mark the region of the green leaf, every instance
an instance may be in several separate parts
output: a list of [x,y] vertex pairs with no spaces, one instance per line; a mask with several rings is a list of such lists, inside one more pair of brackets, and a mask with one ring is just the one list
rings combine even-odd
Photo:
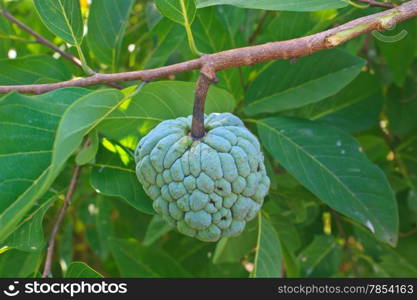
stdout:
[[5,85],[9,85],[32,84],[41,81],[54,82],[67,80],[71,79],[71,74],[62,62],[47,55],[34,55],[13,59],[8,59],[0,60],[0,84]]
[[7,38],[9,36],[13,34],[13,32],[12,27],[11,27],[9,22],[2,16],[0,16],[0,58],[7,58],[8,56],[8,52],[11,46],[11,40]]
[[232,5],[245,8],[272,10],[297,11],[311,11],[327,9],[334,8],[341,8],[347,6],[348,4],[342,0],[311,0],[309,1],[303,0],[239,0],[197,0],[197,4],[198,8],[215,5]]
[[110,0],[102,0],[98,1],[93,1],[90,7],[90,11],[88,21],[88,33],[86,37],[89,48],[99,62],[111,66],[114,71],[119,59],[122,42],[127,25],[130,12],[134,1],[132,0],[120,0],[116,1]]
[[33,0],[37,11],[40,16],[42,21],[48,28],[50,30],[68,43],[74,45],[81,43],[83,36],[83,24],[80,6],[80,1],[68,0]]
[[332,208],[361,223],[373,232],[379,238],[391,244],[395,245],[398,233],[398,210],[394,195],[384,174],[377,166],[370,162],[362,152],[360,146],[351,136],[336,128],[315,122],[283,118],[271,118],[257,121],[260,136],[264,146],[271,155],[290,173],[302,184]]
[[42,262],[43,255],[43,251],[31,252],[26,252],[14,249],[13,249],[1,254],[0,255],[0,278],[21,278],[30,276],[32,274],[37,272]]
[[192,275],[185,270],[178,262],[161,250],[146,247],[136,241],[131,241],[111,238],[110,242],[113,254],[119,269],[122,277],[192,277]]
[[390,131],[400,137],[404,137],[414,132],[417,127],[417,118],[415,117],[417,113],[417,86],[413,77],[408,77],[402,89],[393,85],[389,87],[386,95],[387,101],[387,107],[386,107]]
[[258,216],[258,229],[257,250],[254,264],[254,268],[251,274],[251,277],[258,278],[280,278],[282,274],[281,261],[281,255],[280,244],[277,233],[266,216],[264,216],[261,212]]
[[191,24],[193,23],[196,13],[196,9],[195,0],[155,0],[156,5],[163,15],[171,20],[180,24],[184,26],[187,35],[188,43],[190,49],[193,55],[197,56],[201,55],[201,54],[196,47],[191,28]]
[[404,278],[409,277],[409,278],[417,276],[417,260],[415,254],[415,250],[417,242],[417,237],[415,234],[408,237],[401,238],[396,248],[393,248],[375,239],[376,238],[357,224],[357,223],[351,222],[352,223],[355,235],[359,243],[364,247],[364,251],[367,255],[371,256],[376,270],[375,271],[378,276]]
[[[141,136],[148,131],[159,122],[168,119],[173,119],[178,117],[191,115],[193,108],[195,83],[176,81],[160,81],[156,82],[152,82],[143,87],[140,93],[127,101],[106,118],[97,129],[108,136],[116,138],[134,138],[136,145],[138,135]],[[224,90],[215,87],[211,87],[207,95],[205,111],[208,114],[214,112],[232,112],[235,106],[235,102],[232,95]],[[152,126],[145,126],[149,124],[150,122]]]
[[348,107],[352,105],[363,101],[366,102],[371,101],[375,97],[384,98],[381,94],[381,87],[379,82],[375,76],[368,74],[370,73],[361,72],[354,80],[339,92],[333,96],[330,97],[316,103],[309,104],[299,108],[282,112],[287,116],[316,120],[332,114]]
[[[285,266],[285,277],[292,278],[299,277],[299,265],[295,257],[295,252],[299,249],[301,242],[300,235],[293,223],[297,223],[291,215],[284,214],[286,213],[280,206],[284,202],[280,199],[277,201],[269,201],[263,206],[263,210],[268,214],[270,223],[275,229],[280,245],[282,259]],[[289,202],[293,203],[299,201],[294,193],[289,196]],[[304,195],[300,193],[300,195],[303,199],[308,198],[308,194],[305,193]],[[289,209],[298,216],[297,209]]]
[[370,96],[360,101],[319,119],[319,120],[327,122],[342,129],[347,132],[357,132],[379,126],[380,115],[383,109],[384,101],[382,92],[380,90]]
[[413,62],[415,58],[415,50],[417,43],[417,23],[414,18],[398,25],[393,32],[386,31],[377,35],[375,40],[377,45],[386,61],[389,69],[391,71],[393,80],[398,86],[403,86],[404,82]]
[[163,15],[171,20],[180,24],[188,28],[193,22],[195,17],[196,11],[196,7],[195,0],[155,0],[154,2],[159,10]]
[[78,210],[78,216],[85,228],[85,236],[90,247],[103,261],[108,257],[110,250],[108,243],[109,237],[113,236],[114,232],[113,228],[114,224],[112,216],[112,212],[113,206],[110,198],[105,197],[98,195],[90,200],[83,203]]
[[[29,252],[38,251],[44,248],[45,243],[43,227],[43,221],[45,214],[53,203],[53,201],[48,201],[38,208],[23,221],[13,233],[7,239],[4,243],[6,245],[10,248],[15,248],[20,250]],[[53,198],[57,197],[54,194]]]
[[124,98],[123,94],[119,90],[106,89],[92,92],[80,98],[68,107],[63,116],[57,129],[56,136],[54,143],[51,167],[49,178],[57,174],[70,156],[80,145],[85,134],[86,134],[110,114],[114,111]]
[[96,162],[91,173],[91,183],[97,192],[110,196],[114,196],[122,198],[135,208],[150,215],[155,213],[152,207],[152,202],[145,193],[141,185],[137,179],[135,171],[135,163],[133,157],[125,149],[118,145],[115,145],[105,139],[103,141],[98,154],[96,158]]
[[158,43],[156,47],[151,51],[153,51],[145,65],[145,68],[154,68],[159,67],[164,65],[170,57],[185,40],[186,36],[182,27],[182,26],[172,22],[167,19],[163,19],[156,25],[152,32],[157,34],[158,38]]
[[145,237],[143,243],[145,246],[149,246],[164,235],[165,234],[172,230],[172,226],[165,221],[160,215],[155,215],[152,219],[147,229]]
[[36,96],[25,96],[15,93],[8,94],[0,100],[0,143],[4,146],[0,147],[0,163],[3,167],[0,173],[0,241],[4,240],[9,234],[13,232],[20,221],[30,209],[38,198],[47,190],[52,180],[48,183],[46,179],[48,172],[51,168],[52,150],[56,131],[61,117],[68,105],[90,91],[78,88],[67,88]]
[[69,265],[67,272],[65,274],[65,278],[103,278],[103,276],[83,262],[74,262]]
[[243,256],[249,253],[252,248],[256,247],[257,235],[257,219],[248,224],[242,234],[236,237],[228,238],[223,238],[217,243],[215,251],[213,257],[213,264],[229,263],[233,263],[240,262]]
[[340,245],[333,236],[319,235],[320,236],[315,236],[313,242],[299,254],[298,258],[300,263],[303,277],[328,277],[336,273],[341,262],[342,256],[342,250]]
[[254,115],[262,113],[273,113],[299,107],[322,100],[337,93],[357,76],[365,63],[363,59],[356,57],[337,49],[321,51],[309,56],[302,58],[293,65],[289,60],[280,60],[272,64],[259,75],[249,87],[244,100],[245,107],[244,111],[249,115]]
[[82,148],[78,153],[75,160],[78,165],[83,165],[87,164],[92,161],[95,157],[97,153],[99,144],[99,140],[98,135],[96,131],[93,131],[92,133],[87,136],[90,140],[89,144]]
[[59,255],[60,259],[59,263],[61,267],[62,272],[65,273],[68,269],[68,267],[71,263],[73,261],[74,251],[73,237],[74,227],[72,222],[68,222],[65,226],[63,226],[62,234],[59,245]]
[[301,37],[308,35],[311,31],[317,24],[317,17],[315,14],[300,12],[284,12],[279,13],[264,30],[264,31],[270,41],[279,41],[288,40]]

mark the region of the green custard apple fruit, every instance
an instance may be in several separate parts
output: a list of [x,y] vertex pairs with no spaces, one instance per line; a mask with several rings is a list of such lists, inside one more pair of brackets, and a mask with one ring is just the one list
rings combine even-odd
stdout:
[[239,235],[243,230],[247,222],[253,219],[259,211],[270,186],[270,181],[266,173],[263,155],[257,138],[247,129],[239,118],[229,113],[213,113],[205,117],[205,136],[199,140],[193,140],[190,133],[191,129],[192,116],[163,121],[139,141],[135,152],[136,172],[138,178],[148,196],[153,200],[153,208],[160,214],[181,233],[197,238],[203,241],[215,241],[224,236],[229,237]]

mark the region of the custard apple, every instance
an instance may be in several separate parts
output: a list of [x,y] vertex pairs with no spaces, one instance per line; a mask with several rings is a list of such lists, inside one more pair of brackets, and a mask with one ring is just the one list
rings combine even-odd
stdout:
[[205,136],[199,140],[193,140],[190,133],[191,129],[192,116],[163,121],[139,141],[135,153],[136,173],[139,180],[148,196],[153,200],[153,208],[160,214],[181,233],[197,238],[203,241],[216,241],[223,236],[229,237],[239,235],[243,230],[247,222],[253,219],[257,214],[269,189],[270,181],[266,173],[263,155],[257,138],[247,129],[239,118],[229,113],[213,113],[205,117]]

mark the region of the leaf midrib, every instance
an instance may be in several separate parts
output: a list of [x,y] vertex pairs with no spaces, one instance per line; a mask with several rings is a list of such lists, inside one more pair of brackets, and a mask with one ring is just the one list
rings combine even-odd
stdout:
[[[308,157],[309,157],[315,162],[341,185],[363,209],[367,212],[367,216],[379,225],[379,229],[380,228],[386,233],[385,227],[381,224],[379,220],[369,213],[369,209],[356,197],[354,192],[340,180],[338,176],[335,174],[318,160],[312,155],[305,151],[304,148],[299,145],[292,140],[288,137],[284,135],[276,129],[261,121],[257,121],[258,124],[265,127],[274,132],[286,140],[302,153]],[[372,224],[376,224],[373,221]]]

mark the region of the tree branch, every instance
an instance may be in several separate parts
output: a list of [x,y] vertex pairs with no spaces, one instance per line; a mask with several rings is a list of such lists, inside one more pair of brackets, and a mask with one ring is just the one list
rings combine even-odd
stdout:
[[357,1],[369,4],[369,6],[379,7],[388,8],[392,8],[396,7],[396,5],[390,2],[382,2],[371,0],[357,0]]
[[337,27],[315,34],[301,38],[286,41],[272,42],[255,46],[246,47],[233,49],[207,55],[200,58],[154,69],[110,74],[97,74],[84,78],[48,84],[16,85],[4,86],[0,86],[0,93],[7,93],[11,91],[17,91],[23,93],[43,93],[64,87],[85,86],[115,82],[140,80],[145,81],[150,81],[163,77],[202,68],[205,62],[209,61],[214,72],[220,71],[225,69],[252,65],[263,62],[279,59],[288,59],[306,56],[321,50],[326,49],[333,48],[354,38],[364,33],[376,30],[384,30],[389,28],[396,24],[411,18],[417,16],[417,0],[412,0],[394,8],[378,13],[357,19]]
[[47,254],[46,256],[44,268],[42,275],[42,279],[48,277],[51,273],[51,268],[54,250],[56,237],[59,230],[60,225],[64,217],[68,207],[71,201],[76,188],[82,166],[76,165],[74,169],[69,187],[62,206],[58,214],[54,223],[50,238],[48,244]]
[[[71,54],[61,49],[57,46],[38,33],[33,30],[28,26],[22,22],[11,15],[9,11],[5,9],[1,9],[1,14],[12,23],[16,24],[20,28],[35,38],[34,42],[38,43],[50,48],[55,51],[68,60],[77,66],[81,69],[84,70],[81,62],[78,58]],[[88,72],[88,75],[93,75],[97,73],[89,67],[86,71]],[[111,86],[115,88],[122,89],[119,85],[111,83],[107,83]]]

